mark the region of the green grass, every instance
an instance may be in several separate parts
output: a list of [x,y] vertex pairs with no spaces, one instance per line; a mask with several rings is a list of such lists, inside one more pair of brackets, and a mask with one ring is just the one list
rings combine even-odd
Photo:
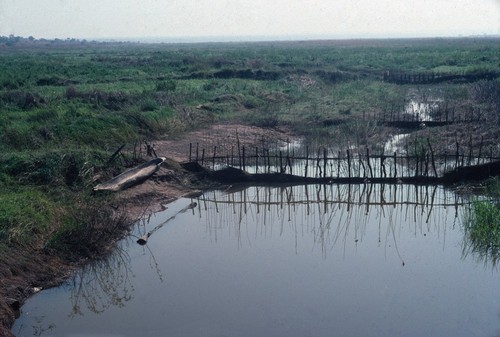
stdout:
[[465,225],[466,237],[469,243],[469,249],[474,253],[478,254],[478,256],[486,261],[491,261],[495,266],[500,257],[500,178],[489,180],[486,190],[488,200],[475,200],[466,214],[465,221]]
[[[40,235],[49,225],[52,238],[42,238],[54,248],[59,240],[69,247],[71,234],[86,228],[85,221],[74,221],[73,210],[85,209],[84,204],[92,204],[91,199],[78,198],[88,194],[94,176],[101,174],[103,179],[119,172],[128,162],[118,162],[106,167],[109,156],[124,143],[131,149],[134,144],[147,140],[169,137],[216,122],[237,120],[256,125],[270,127],[287,125],[309,138],[325,143],[365,142],[376,130],[370,117],[380,112],[400,109],[412,87],[382,82],[385,70],[399,70],[407,72],[445,72],[496,71],[499,63],[498,39],[424,39],[418,40],[329,41],[172,45],[99,44],[19,47],[4,45],[0,51],[0,186],[2,202],[0,220],[0,246],[30,240],[29,232]],[[467,84],[442,83],[434,86],[419,86],[419,90],[437,93],[459,109],[466,109],[471,99],[471,90]],[[92,212],[78,211],[80,217],[91,219]],[[481,107],[487,110],[489,106],[481,103]],[[135,158],[129,158],[128,163],[133,163]]]
[[55,204],[50,200],[46,194],[39,190],[25,187],[26,188],[17,188],[14,190],[6,189],[2,189],[0,193],[0,238],[2,242],[6,242],[10,244],[19,243],[25,244],[30,243],[32,239],[41,234],[49,228],[56,215]]

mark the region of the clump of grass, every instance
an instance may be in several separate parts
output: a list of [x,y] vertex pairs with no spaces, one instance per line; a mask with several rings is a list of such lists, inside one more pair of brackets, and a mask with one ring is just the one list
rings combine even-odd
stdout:
[[279,120],[279,116],[277,112],[266,113],[264,112],[258,112],[251,115],[247,115],[246,119],[248,123],[255,126],[269,128],[273,128],[277,127],[280,123]]
[[478,254],[478,256],[486,261],[491,261],[494,267],[500,258],[500,179],[494,179],[488,183],[487,192],[489,200],[475,200],[465,215],[465,225],[466,239],[469,245],[466,245],[471,252]]
[[60,151],[49,151],[51,152],[31,153],[12,153],[0,158],[0,163],[1,167],[0,172],[11,177],[16,179],[18,183],[39,185],[50,184],[53,186],[62,185],[72,186],[77,183],[81,183],[80,171],[86,161],[90,160],[91,154],[87,154],[81,151],[72,152],[68,151],[64,152]]
[[43,231],[47,230],[55,218],[56,211],[49,197],[42,192],[32,188],[17,188],[16,190],[4,189],[0,193],[0,241],[9,244],[32,243],[35,237]]
[[9,91],[4,93],[0,95],[0,104],[20,109],[24,110],[28,110],[41,105],[45,104],[45,99],[43,98],[37,93],[30,92],[26,91],[22,91],[18,90],[19,91]]
[[74,200],[71,213],[66,214],[62,223],[47,240],[44,245],[44,249],[47,253],[65,257],[70,260],[78,260],[86,258],[93,258],[100,257],[109,252],[113,243],[126,233],[126,230],[130,224],[125,212],[115,212],[109,207],[105,207],[107,201],[94,197],[80,197]]
[[159,106],[157,102],[154,99],[148,98],[142,100],[140,106],[140,110],[144,112],[151,111],[155,111]]
[[497,204],[497,206],[500,202],[500,178],[492,178],[487,182],[486,187],[486,193],[492,198],[496,200]]
[[472,211],[467,221],[468,225],[467,228],[469,232],[471,240],[487,249],[491,249],[500,250],[500,208],[496,205],[488,201],[474,201],[472,205]]
[[155,87],[156,91],[175,91],[177,86],[175,81],[171,80],[166,80],[168,81],[160,81],[156,83]]

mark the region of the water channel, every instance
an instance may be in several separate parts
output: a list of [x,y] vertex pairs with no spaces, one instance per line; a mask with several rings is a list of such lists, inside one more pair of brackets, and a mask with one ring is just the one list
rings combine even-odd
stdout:
[[[467,201],[451,191],[438,186],[390,185],[317,185],[270,187],[251,187],[222,191],[210,191],[195,199],[181,199],[168,205],[167,209],[137,223],[132,234],[121,242],[118,249],[107,259],[87,266],[61,287],[42,291],[27,301],[12,330],[16,336],[331,336],[490,336],[500,333],[500,274],[497,268],[478,254],[468,251],[468,240],[463,230],[462,221]],[[136,239],[151,231],[146,245],[137,244]]]

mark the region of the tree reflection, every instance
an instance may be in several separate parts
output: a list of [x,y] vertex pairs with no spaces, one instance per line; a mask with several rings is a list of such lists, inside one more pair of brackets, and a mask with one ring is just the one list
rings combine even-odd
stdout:
[[311,235],[315,246],[319,247],[324,258],[334,246],[342,245],[344,253],[348,245],[359,245],[363,244],[369,226],[374,226],[374,218],[378,223],[378,244],[395,250],[403,266],[405,263],[398,246],[397,239],[405,224],[410,234],[425,236],[430,233],[445,237],[447,216],[443,217],[443,212],[447,213],[451,211],[453,219],[459,219],[459,211],[463,203],[456,194],[439,186],[407,185],[398,184],[328,185],[315,184],[315,185],[260,187],[227,190],[223,193],[217,192],[209,192],[197,199],[197,211],[207,219],[207,230],[212,240],[217,241],[224,229],[233,232],[240,246],[244,244],[243,233],[247,236],[245,241],[250,242],[245,223],[248,217],[256,221],[257,227],[255,235],[266,235],[277,232],[280,236],[286,231],[291,231],[296,237],[295,243],[297,252],[298,236]]
[[90,263],[79,270],[72,279],[72,290],[71,294],[72,310],[70,317],[82,314],[82,307],[84,306],[94,313],[100,313],[112,306],[123,307],[127,301],[131,299],[134,288],[129,277],[131,273],[130,264],[130,258],[126,251],[121,247],[116,247],[111,254],[107,258]]

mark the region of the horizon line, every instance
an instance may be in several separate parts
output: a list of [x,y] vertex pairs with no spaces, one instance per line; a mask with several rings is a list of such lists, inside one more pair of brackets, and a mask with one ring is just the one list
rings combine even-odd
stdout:
[[[69,40],[89,41],[119,43],[119,42],[142,43],[221,43],[268,42],[289,42],[298,41],[341,40],[400,40],[405,39],[409,40],[424,39],[448,39],[471,38],[499,38],[500,34],[475,34],[465,35],[461,34],[455,35],[405,35],[398,36],[370,35],[352,35],[354,36],[321,34],[311,35],[242,35],[238,36],[234,35],[188,36],[141,36],[134,37],[130,36],[124,37],[64,37],[66,38],[54,37],[50,38],[46,37],[33,37],[31,34],[29,37],[19,36],[19,37],[26,38],[32,37],[36,40],[60,40],[64,41]],[[6,36],[14,36],[18,37],[14,33]]]

